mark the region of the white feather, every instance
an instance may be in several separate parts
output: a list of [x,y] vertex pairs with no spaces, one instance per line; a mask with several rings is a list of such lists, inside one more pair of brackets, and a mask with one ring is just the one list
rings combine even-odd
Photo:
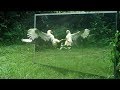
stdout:
[[81,37],[86,38],[87,38],[90,32],[90,30],[89,29],[85,29],[84,33],[81,35]]
[[32,42],[32,40],[30,39],[21,39],[22,42]]
[[38,38],[38,34],[36,33],[37,29],[35,28],[30,29],[28,30],[28,34],[27,34],[29,38],[33,40],[37,38]]

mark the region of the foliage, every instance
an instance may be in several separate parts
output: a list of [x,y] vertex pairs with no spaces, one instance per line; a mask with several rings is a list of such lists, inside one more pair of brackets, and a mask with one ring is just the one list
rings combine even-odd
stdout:
[[[114,37],[116,27],[115,26],[115,14],[110,15],[104,14],[95,14],[93,15],[71,15],[67,16],[69,15],[61,16],[47,16],[37,17],[38,23],[37,21],[37,26],[41,31],[45,32],[49,29],[52,29],[54,31],[54,35],[59,38],[62,39],[60,38],[65,38],[66,33],[65,33],[68,28],[72,33],[73,33],[79,30],[82,31],[86,28],[90,29],[91,30],[89,40],[88,39],[86,45],[91,44],[96,44],[96,46],[100,45],[102,46],[109,45],[109,43],[112,37]],[[83,40],[81,38],[78,40],[78,44],[80,45],[82,40],[82,42],[83,44],[83,41],[87,41],[85,40]]]
[[[56,37],[60,38],[58,39],[65,38],[66,33],[65,33],[68,28],[72,33],[73,33],[79,30],[81,31],[87,28],[91,30],[91,35],[89,38],[88,43],[85,44],[89,44],[95,43],[101,45],[107,45],[110,41],[113,36],[114,38],[115,30],[115,14],[91,14],[89,15],[69,15],[58,16],[45,16],[37,17],[37,28],[44,32],[45,32],[49,29],[53,30],[54,33]],[[2,12],[1,10],[0,15],[0,39],[1,43],[2,41],[6,42],[10,44],[19,43],[21,43],[21,38],[26,38],[27,36],[27,31],[29,28],[33,28],[33,17],[35,13],[58,13],[71,12],[75,12],[73,11],[10,11]],[[81,43],[81,40],[78,40],[78,43]]]
[[[33,17],[35,13],[40,13],[43,11],[0,11],[0,41],[3,42],[10,44],[18,43],[18,42],[22,43],[20,41],[22,40],[20,39],[26,37],[27,31],[29,28],[33,28]],[[45,12],[44,10],[43,12]]]
[[114,45],[113,46],[113,51],[112,52],[114,57],[115,55],[115,58],[119,58],[119,51],[120,53],[119,45],[120,47],[119,36],[120,34],[118,30],[115,35],[115,37],[110,44]]
[[114,45],[113,46],[113,50],[111,52],[112,55],[111,56],[113,57],[111,58],[114,64],[115,74],[117,75],[114,75],[118,77],[116,78],[120,78],[120,32],[118,30],[115,35],[115,37],[110,44]]

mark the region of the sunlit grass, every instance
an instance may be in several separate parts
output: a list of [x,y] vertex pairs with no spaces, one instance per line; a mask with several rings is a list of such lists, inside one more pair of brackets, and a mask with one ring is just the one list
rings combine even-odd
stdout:
[[94,47],[90,48],[86,47],[87,48],[74,48],[70,50],[46,49],[43,50],[38,52],[34,52],[34,45],[27,44],[25,45],[15,45],[7,46],[5,47],[1,46],[0,51],[0,78],[3,79],[27,79],[74,79],[91,78],[95,79],[96,78],[108,78],[108,77],[113,75],[113,64],[110,60],[110,48],[98,48]]

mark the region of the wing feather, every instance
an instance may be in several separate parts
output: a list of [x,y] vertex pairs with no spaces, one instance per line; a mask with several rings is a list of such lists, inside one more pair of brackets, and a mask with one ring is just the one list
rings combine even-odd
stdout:
[[73,42],[76,41],[81,34],[81,32],[79,30],[78,32],[71,34]]
[[37,29],[35,28],[31,28],[33,29],[29,29],[28,32],[27,37],[28,35],[29,39],[32,39],[33,40],[39,37],[37,33],[36,32]]
[[39,29],[34,28],[33,29],[29,29],[28,32],[28,34],[27,34],[29,38],[30,39],[34,40],[35,39],[39,37],[40,37],[45,41],[49,41],[50,40],[50,36],[43,32],[38,30]]
[[45,33],[40,31],[39,34],[40,37],[45,41],[49,41],[50,40],[50,36],[49,35]]
[[81,36],[83,38],[89,37],[88,36],[90,32],[90,30],[89,29],[85,29],[84,32],[80,31],[79,31],[75,33],[71,34],[73,42],[74,40],[75,42],[78,38],[79,37]]
[[81,35],[82,38],[87,38],[89,36],[90,30],[89,29],[85,29],[83,33]]

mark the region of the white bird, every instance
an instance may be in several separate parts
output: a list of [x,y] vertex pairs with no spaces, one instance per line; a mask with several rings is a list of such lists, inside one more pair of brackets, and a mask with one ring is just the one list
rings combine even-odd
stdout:
[[[81,36],[83,39],[87,38],[90,32],[90,30],[89,29],[85,29],[83,33],[80,31],[79,31],[75,33],[71,34],[70,30],[66,30],[67,35],[66,36],[66,40],[64,46],[67,46],[68,49],[70,49],[74,41],[74,44],[78,38],[79,37]],[[63,48],[62,46],[61,49]]]
[[45,41],[51,41],[53,46],[57,46],[57,44],[61,42],[62,40],[63,42],[63,39],[59,40],[58,39],[53,36],[55,35],[53,35],[51,30],[48,30],[47,33],[45,33],[41,31],[40,32],[37,28],[33,28],[28,30],[28,34],[27,34],[29,38],[30,39],[20,39],[24,42],[31,42],[35,39],[39,37],[40,37]]

